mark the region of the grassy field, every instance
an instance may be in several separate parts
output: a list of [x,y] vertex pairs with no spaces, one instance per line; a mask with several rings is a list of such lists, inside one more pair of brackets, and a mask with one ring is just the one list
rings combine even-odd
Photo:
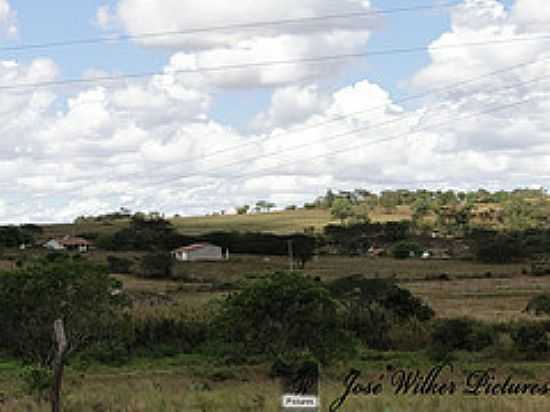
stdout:
[[[202,356],[181,354],[170,358],[134,359],[121,366],[70,364],[67,370],[64,391],[64,411],[137,411],[278,411],[281,393],[279,383],[268,376],[269,365],[229,365],[218,359],[209,359]],[[353,258],[333,256],[322,256],[307,265],[306,272],[329,281],[355,272],[371,277],[392,278],[432,305],[438,317],[467,316],[485,320],[505,322],[532,317],[522,312],[531,296],[550,291],[550,277],[532,277],[521,274],[525,265],[488,265],[465,261],[438,260],[399,260],[388,258]],[[221,284],[242,282],[275,270],[286,269],[289,263],[285,257],[233,256],[229,262],[199,263],[177,263],[176,278],[171,280],[151,280],[129,275],[115,275],[131,293],[142,296],[134,309],[136,315],[145,317],[155,315],[179,317],[203,312],[209,303],[228,293],[219,289]],[[438,397],[422,396],[394,396],[388,388],[381,397],[352,396],[342,410],[348,411],[435,411],[524,412],[550,410],[550,397],[471,397],[460,395]],[[401,353],[367,352],[351,363],[340,363],[323,372],[321,391],[323,410],[343,391],[341,381],[352,366],[374,375],[388,364],[399,367],[429,369],[432,364],[420,347],[417,352]],[[498,366],[500,379],[511,373],[520,382],[550,382],[550,360],[531,362],[500,362],[497,366],[481,354],[461,354],[457,360],[453,380],[462,380],[468,371]],[[49,406],[25,395],[19,375],[21,364],[4,358],[0,355],[0,412],[49,411]],[[108,254],[95,252],[89,257],[99,261],[104,260]],[[125,257],[139,258],[139,254],[126,252]],[[443,274],[450,280],[434,280]]]
[[[321,231],[327,224],[340,222],[331,216],[330,211],[325,209],[299,209],[293,210],[243,215],[231,215],[184,217],[170,218],[171,223],[175,226],[180,233],[190,235],[198,235],[214,231],[265,232],[280,234],[301,233],[306,229],[313,227],[316,231]],[[66,234],[74,235],[86,233],[110,234],[128,225],[129,220],[122,219],[108,222],[97,222],[89,221],[72,224],[65,224],[43,225],[44,233],[41,237],[45,239],[62,236]],[[411,218],[411,211],[409,207],[401,206],[388,213],[382,208],[375,209],[372,213],[371,219],[375,222],[381,222],[407,220]]]
[[[280,410],[281,387],[278,381],[267,376],[264,371],[268,365],[232,367],[186,355],[152,360],[135,359],[131,364],[120,367],[96,366],[86,369],[76,365],[67,367],[64,392],[64,412],[124,411],[141,412],[151,411],[198,412],[212,411],[273,412]],[[390,411],[463,412],[475,411],[484,412],[532,412],[546,410],[550,407],[550,398],[538,396],[511,396],[507,397],[469,396],[461,394],[466,376],[473,370],[484,370],[494,365],[483,362],[456,362],[453,373],[446,372],[440,381],[455,381],[460,391],[453,395],[437,396],[392,395],[392,386],[385,381],[383,394],[379,396],[351,395],[346,401],[341,411],[373,411],[386,412]],[[388,353],[377,360],[366,360],[338,365],[330,370],[322,372],[321,395],[322,410],[327,411],[329,405],[343,393],[342,379],[352,367],[364,372],[360,381],[364,383],[374,379],[389,364],[412,371],[417,369],[426,374],[432,366],[421,354]],[[503,363],[499,367],[498,380],[504,380],[506,376],[512,375],[514,382],[547,382],[550,378],[548,362],[541,362],[536,365]],[[18,385],[11,385],[14,394],[18,394],[17,398],[7,394],[4,387],[0,385],[0,411],[13,412],[49,412],[48,404],[21,394]]]
[[[392,278],[431,305],[434,309],[438,317],[457,317],[466,316],[478,319],[494,321],[507,321],[534,318],[523,311],[532,297],[542,293],[550,293],[550,277],[530,277],[522,274],[523,265],[492,265],[463,261],[444,261],[400,260],[389,258],[353,258],[333,256],[323,256],[306,267],[307,273],[328,281],[352,274],[362,274],[368,277]],[[232,261],[219,263],[179,263],[176,268],[176,273],[184,279],[177,281],[153,281],[143,280],[130,276],[119,276],[129,290],[145,292],[160,292],[172,297],[174,304],[170,311],[177,312],[176,308],[181,305],[182,311],[188,310],[189,306],[206,304],[210,299],[217,298],[225,294],[216,289],[219,284],[233,283],[274,271],[288,269],[288,261],[283,257],[236,256]],[[450,280],[437,280],[443,274]]]

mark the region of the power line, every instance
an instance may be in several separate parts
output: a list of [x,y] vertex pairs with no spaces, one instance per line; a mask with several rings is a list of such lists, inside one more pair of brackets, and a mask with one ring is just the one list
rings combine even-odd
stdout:
[[261,27],[273,27],[280,26],[332,20],[341,20],[366,17],[439,9],[450,8],[458,5],[460,2],[455,1],[436,5],[425,5],[410,7],[406,7],[358,12],[298,18],[233,24],[200,28],[195,28],[177,31],[169,31],[153,32],[134,34],[114,34],[110,36],[106,36],[91,38],[48,42],[44,43],[24,44],[17,46],[6,46],[0,47],[0,51],[20,51],[53,48],[55,47],[78,46],[136,40],[140,40],[174,36],[179,36],[240,29],[249,29]]
[[[340,150],[333,151],[329,153],[322,154],[299,160],[298,162],[301,163],[322,158],[329,157],[367,147],[376,144],[383,143],[418,134],[420,132],[426,131],[450,124],[454,121],[463,120],[480,117],[480,116],[520,106],[534,99],[532,98],[509,104],[498,106],[471,114],[459,117],[451,121],[447,121],[436,124],[423,127],[410,132],[373,140]],[[290,164],[297,163],[297,160],[286,162],[271,168],[260,169],[252,172],[256,173],[263,173],[277,170],[279,168]],[[238,180],[250,177],[249,173],[231,177]]]
[[[357,133],[375,129],[400,122],[406,119],[406,117],[402,117],[377,124],[358,128],[346,132],[319,139],[315,141],[289,147],[284,149],[261,155],[237,160],[220,166],[216,169],[221,169],[242,164],[248,164],[263,159],[268,158],[299,149],[305,148],[315,143],[323,143],[329,141],[356,134]],[[504,91],[515,88],[519,86],[523,86],[535,83],[550,77],[550,74],[526,81],[520,82],[486,92]],[[153,184],[163,184],[179,180],[185,178],[194,177],[199,174],[209,174],[208,170],[204,171],[199,171],[183,176],[159,180],[152,183]]]
[[[207,159],[217,155],[229,153],[239,149],[254,145],[263,141],[296,134],[322,126],[330,124],[370,112],[385,108],[388,105],[380,105],[353,112],[343,115],[335,116],[328,120],[307,126],[294,129],[286,132],[273,135],[266,135],[265,137],[208,153],[204,155],[185,159],[185,161],[190,162]],[[393,101],[394,104],[399,104],[423,98],[433,94],[443,93],[477,81],[486,78],[511,71],[550,59],[550,58],[537,59],[527,62],[511,66],[458,82],[452,84],[444,87],[430,89],[423,93],[407,96]]]
[[5,91],[25,89],[32,89],[67,85],[86,84],[92,84],[110,81],[116,81],[149,77],[182,74],[193,74],[215,72],[252,68],[300,64],[314,64],[323,62],[358,58],[365,57],[373,57],[397,54],[401,54],[452,49],[463,47],[479,47],[493,45],[504,45],[512,43],[546,40],[550,40],[550,35],[526,37],[502,40],[493,40],[478,42],[458,43],[450,45],[433,46],[423,46],[408,48],[401,48],[334,55],[320,56],[297,59],[266,61],[227,65],[205,67],[194,69],[173,70],[168,72],[162,71],[156,71],[116,75],[100,76],[88,79],[78,78],[40,82],[30,83],[24,83],[0,86],[0,91]]

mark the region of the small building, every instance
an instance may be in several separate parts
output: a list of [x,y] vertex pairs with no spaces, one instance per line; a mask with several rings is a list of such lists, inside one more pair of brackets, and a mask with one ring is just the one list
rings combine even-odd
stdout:
[[372,246],[367,250],[368,256],[375,257],[383,256],[385,253],[385,249],[381,248],[378,248],[374,246]]
[[52,239],[45,243],[43,246],[50,250],[57,251],[65,250],[72,251],[77,251],[81,253],[85,253],[89,251],[91,246],[91,242],[83,238],[77,237],[73,237],[67,235],[60,239]]
[[[223,251],[221,247],[207,243],[198,243],[182,247],[172,251],[172,256],[179,261],[219,261],[224,260]],[[226,250],[225,257],[226,261],[229,257],[229,251]]]

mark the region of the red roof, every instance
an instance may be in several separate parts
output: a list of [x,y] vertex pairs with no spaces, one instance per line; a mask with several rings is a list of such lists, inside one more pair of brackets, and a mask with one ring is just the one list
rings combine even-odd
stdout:
[[57,239],[58,243],[59,243],[64,246],[90,246],[91,242],[83,238],[77,237],[72,237],[67,235],[61,239]]
[[187,246],[181,247],[175,250],[175,252],[181,251],[185,251],[186,252],[198,250],[211,245],[207,243],[195,243],[197,244],[192,244]]

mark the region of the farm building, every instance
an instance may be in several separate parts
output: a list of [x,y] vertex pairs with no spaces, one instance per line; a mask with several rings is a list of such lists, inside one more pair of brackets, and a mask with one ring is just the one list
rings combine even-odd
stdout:
[[[179,248],[173,251],[172,254],[176,260],[181,261],[220,261],[224,259],[222,248],[218,246],[206,243],[198,243]],[[225,259],[228,259],[230,251],[226,250]]]
[[77,237],[72,237],[67,235],[60,239],[51,239],[43,245],[48,249],[58,251],[62,250],[77,251],[83,253],[88,252],[92,244],[87,240],[83,238]]

